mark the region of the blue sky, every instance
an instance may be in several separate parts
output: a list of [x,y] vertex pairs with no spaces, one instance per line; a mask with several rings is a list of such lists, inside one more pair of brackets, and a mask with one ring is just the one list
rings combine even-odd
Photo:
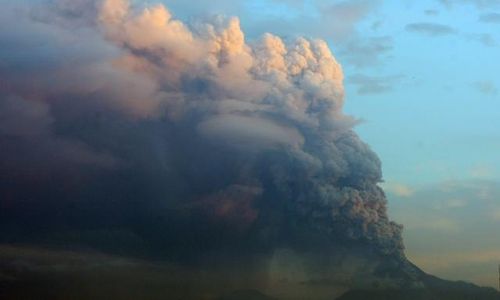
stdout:
[[163,0],[165,4],[180,18],[188,21],[195,16],[215,14],[234,15],[239,16],[248,39],[255,39],[266,31],[290,38],[303,35],[327,40],[345,71],[347,96],[345,111],[363,121],[356,129],[363,139],[372,146],[382,160],[385,181],[383,185],[388,195],[391,215],[397,221],[404,224],[408,256],[426,270],[447,278],[471,280],[479,284],[497,286],[496,265],[500,260],[500,236],[496,230],[500,224],[500,77],[500,0],[468,0],[382,1],[350,0],[345,1],[311,0],[198,1]]

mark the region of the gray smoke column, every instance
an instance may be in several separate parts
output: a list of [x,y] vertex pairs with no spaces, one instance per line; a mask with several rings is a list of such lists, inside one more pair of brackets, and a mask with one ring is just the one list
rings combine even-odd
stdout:
[[[18,187],[30,186],[33,194],[11,187],[4,189],[10,196],[2,204],[7,208],[3,222],[15,223],[28,218],[35,225],[48,219],[81,229],[107,226],[124,227],[145,239],[153,240],[161,251],[193,257],[202,256],[208,251],[248,252],[281,248],[301,248],[297,244],[321,243],[359,245],[380,254],[404,257],[400,226],[390,221],[387,215],[385,194],[377,184],[381,181],[380,160],[352,130],[357,121],[342,112],[344,100],[343,73],[325,41],[300,38],[289,42],[268,33],[257,41],[247,42],[237,18],[214,17],[211,21],[186,24],[174,18],[163,4],[135,10],[126,0],[107,0],[103,2],[79,1],[73,6],[62,0],[21,23],[17,40],[2,27],[0,38],[15,40],[12,52],[23,46],[23,38],[46,39],[46,46],[38,54],[45,65],[38,64],[36,60],[21,63],[3,53],[6,64],[0,65],[1,87],[0,110],[0,139],[3,175]],[[36,206],[49,207],[43,215],[31,216],[22,210],[27,199],[35,199]],[[52,216],[53,211],[67,211],[68,219]]]

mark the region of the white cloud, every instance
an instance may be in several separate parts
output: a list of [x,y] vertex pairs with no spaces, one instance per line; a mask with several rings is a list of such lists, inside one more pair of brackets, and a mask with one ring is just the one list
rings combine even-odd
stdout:
[[393,194],[399,197],[410,197],[414,195],[415,190],[409,186],[401,183],[395,182],[387,182],[383,184],[382,185],[383,189],[388,193]]

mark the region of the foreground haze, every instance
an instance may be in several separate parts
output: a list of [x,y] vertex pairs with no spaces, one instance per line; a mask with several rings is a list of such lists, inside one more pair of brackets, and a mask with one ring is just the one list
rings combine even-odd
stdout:
[[[352,130],[360,121],[344,113],[344,73],[325,40],[297,37],[281,37],[268,33],[248,40],[238,18],[195,14],[186,22],[174,17],[166,6],[115,0],[56,1],[8,3],[1,13],[0,41],[6,46],[0,53],[0,153],[1,157],[0,192],[0,293],[7,298],[31,299],[35,295],[59,299],[141,298],[202,299],[268,299],[267,295],[280,299],[362,299],[373,296],[394,299],[499,299],[496,291],[463,283],[451,283],[428,275],[406,259],[401,226],[388,218],[385,189],[391,197],[402,199],[393,206],[401,222],[410,223],[411,244],[422,239],[422,233],[448,230],[446,237],[474,235],[491,231],[488,221],[462,232],[449,217],[437,213],[432,200],[458,195],[439,203],[452,210],[472,207],[461,196],[476,193],[495,221],[496,203],[478,191],[489,182],[489,191],[496,191],[494,181],[476,180],[477,186],[460,186],[455,180],[437,190],[416,189],[391,179],[383,184],[380,158]],[[353,19],[342,28],[331,28],[342,46],[349,35],[356,36],[356,20],[380,4],[341,2],[332,8]],[[359,94],[386,91],[385,84],[359,73],[348,80],[359,85]],[[436,35],[451,34],[454,29],[429,23],[408,23],[406,31]],[[437,266],[428,255],[429,248],[419,249],[417,244],[410,253],[429,270]],[[470,248],[468,253],[484,263],[499,252]],[[419,242],[439,246],[432,234]],[[454,256],[445,252],[441,262],[446,266]],[[362,58],[346,58],[354,66],[361,64]],[[405,206],[405,199],[427,200]],[[354,45],[343,49],[355,56]],[[478,84],[482,90],[492,85]],[[467,219],[467,209],[460,213]],[[458,252],[455,259],[465,259]]]

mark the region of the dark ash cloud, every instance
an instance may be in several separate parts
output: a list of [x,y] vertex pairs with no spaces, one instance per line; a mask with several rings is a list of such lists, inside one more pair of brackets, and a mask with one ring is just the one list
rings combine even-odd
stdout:
[[[297,281],[354,280],[361,273],[369,277],[382,261],[390,260],[405,265],[400,226],[389,219],[385,195],[378,185],[382,180],[380,159],[352,130],[357,120],[344,114],[344,77],[342,69],[325,41],[302,38],[287,41],[269,33],[254,41],[248,41],[237,18],[214,17],[209,21],[181,22],[162,4],[141,9],[124,0],[77,1],[84,11],[73,11],[69,1],[57,1],[51,6],[35,6],[13,17],[2,18],[0,30],[0,57],[1,94],[0,99],[0,243],[62,245],[169,261],[181,265],[228,274],[245,270],[245,277],[238,278],[242,283],[248,278],[264,281],[272,266],[292,265],[303,270]],[[353,79],[362,92],[381,92],[394,78],[358,77]],[[389,51],[390,38],[380,38],[361,48],[375,55]],[[278,266],[273,280],[279,282],[290,273]],[[353,20],[364,14],[363,10],[351,14]],[[344,266],[341,261],[356,261]]]

